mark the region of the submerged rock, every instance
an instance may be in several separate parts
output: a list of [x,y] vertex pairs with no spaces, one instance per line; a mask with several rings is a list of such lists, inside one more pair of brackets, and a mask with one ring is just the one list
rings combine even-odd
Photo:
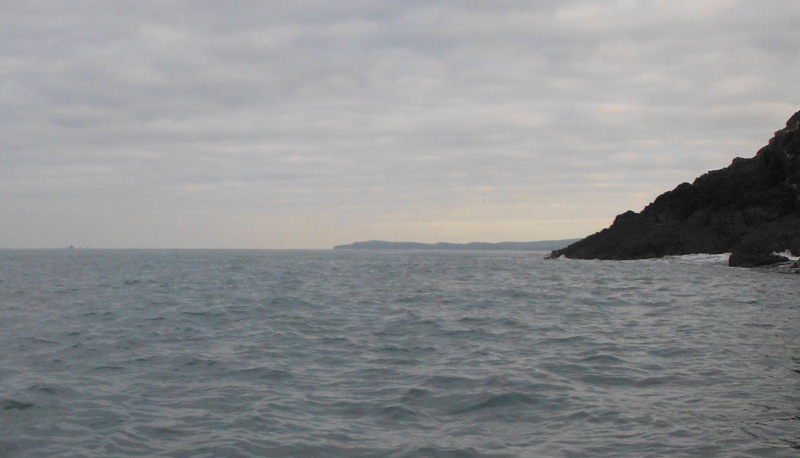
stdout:
[[750,267],[786,261],[785,257],[773,256],[772,253],[788,250],[794,254],[800,254],[800,112],[797,112],[752,159],[735,158],[729,167],[709,172],[695,179],[693,183],[684,183],[658,197],[640,213],[629,211],[617,216],[612,226],[559,250],[553,251],[549,257],[555,258],[564,255],[570,258],[585,259],[637,259],[696,253],[732,253],[729,265]]
[[780,263],[789,262],[789,259],[783,256],[778,255],[753,252],[744,252],[738,251],[733,253],[732,253],[729,259],[729,265],[733,267],[758,267]]

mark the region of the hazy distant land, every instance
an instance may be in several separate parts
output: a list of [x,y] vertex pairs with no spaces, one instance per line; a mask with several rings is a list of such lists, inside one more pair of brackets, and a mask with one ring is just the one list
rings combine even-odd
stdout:
[[335,246],[334,249],[408,249],[431,250],[475,250],[494,251],[501,250],[524,251],[538,251],[559,250],[581,239],[564,239],[562,240],[549,240],[525,242],[510,242],[488,243],[484,242],[458,243],[439,242],[434,244],[413,242],[396,242],[375,240]]

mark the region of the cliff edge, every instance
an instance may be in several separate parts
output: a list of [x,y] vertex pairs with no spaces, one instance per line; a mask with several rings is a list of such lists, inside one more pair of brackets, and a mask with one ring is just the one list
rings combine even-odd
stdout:
[[734,266],[751,267],[779,262],[787,259],[771,253],[789,250],[795,255],[800,254],[800,110],[788,120],[786,127],[778,131],[765,147],[761,148],[753,159],[735,158],[727,168],[709,172],[695,179],[693,183],[684,183],[661,195],[639,213],[631,211],[618,215],[610,227],[554,252],[549,257],[563,256],[579,259],[637,259],[696,253],[732,253],[728,264]]

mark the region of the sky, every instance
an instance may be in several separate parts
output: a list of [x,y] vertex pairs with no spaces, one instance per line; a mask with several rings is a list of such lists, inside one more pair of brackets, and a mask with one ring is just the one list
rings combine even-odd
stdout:
[[342,1],[4,0],[0,7],[0,248],[319,248],[372,239],[425,242],[522,241],[583,237],[610,225],[617,213],[641,210],[658,195],[709,170],[726,167],[735,156],[752,157],[800,106],[800,3],[796,0],[646,0]]

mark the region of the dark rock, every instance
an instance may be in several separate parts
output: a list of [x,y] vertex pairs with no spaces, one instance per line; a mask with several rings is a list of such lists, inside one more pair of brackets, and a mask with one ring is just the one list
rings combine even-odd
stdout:
[[789,261],[789,259],[783,256],[771,254],[748,252],[741,252],[737,251],[732,253],[729,259],[729,265],[732,267],[758,267],[780,263]]
[[552,252],[550,256],[556,258],[562,255],[580,259],[637,259],[696,253],[736,253],[730,265],[761,265],[779,261],[770,254],[788,249],[794,254],[800,254],[800,111],[789,119],[785,128],[778,131],[765,147],[761,148],[753,159],[734,158],[730,166],[704,174],[690,183],[684,183],[658,197],[639,213],[629,211],[617,216],[612,226],[564,248]]

